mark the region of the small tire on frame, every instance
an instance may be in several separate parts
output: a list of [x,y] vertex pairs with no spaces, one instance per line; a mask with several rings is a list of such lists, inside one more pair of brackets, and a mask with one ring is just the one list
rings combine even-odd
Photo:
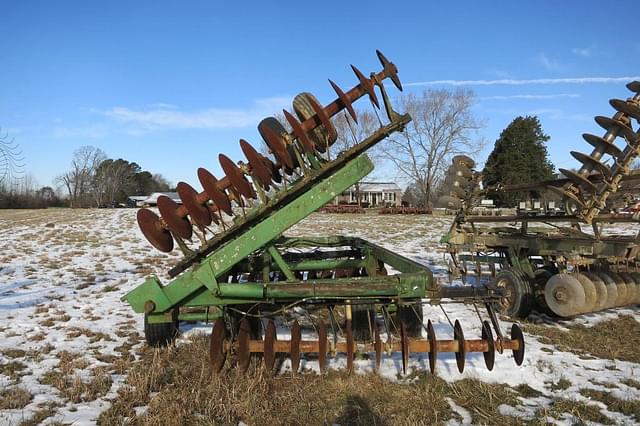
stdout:
[[146,341],[149,346],[156,347],[164,347],[170,345],[177,338],[179,331],[179,323],[175,315],[173,321],[165,323],[149,323],[147,315],[145,313],[144,322],[144,332]]
[[533,308],[535,300],[533,291],[530,284],[523,274],[513,269],[503,269],[496,274],[495,282],[497,287],[504,288],[506,293],[497,307],[500,313],[513,318],[525,318],[530,314]]

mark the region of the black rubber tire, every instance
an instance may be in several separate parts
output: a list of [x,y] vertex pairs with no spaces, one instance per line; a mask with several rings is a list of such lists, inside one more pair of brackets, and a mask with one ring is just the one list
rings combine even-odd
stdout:
[[146,341],[149,346],[156,347],[164,347],[173,343],[179,332],[179,328],[177,319],[171,322],[163,323],[149,323],[145,313],[144,320],[144,332]]
[[512,269],[503,269],[496,274],[495,282],[498,287],[506,288],[507,295],[497,307],[498,311],[504,315],[514,318],[526,318],[531,312],[535,302],[535,298],[530,284],[523,274]]
[[401,321],[405,326],[405,330],[408,336],[416,338],[421,337],[423,328],[423,322],[424,316],[421,302],[408,305],[402,305],[398,307],[396,315],[398,328]]
[[375,326],[375,305],[351,305],[352,317],[352,328],[354,340],[357,342],[364,342],[371,341],[373,338],[372,331]]

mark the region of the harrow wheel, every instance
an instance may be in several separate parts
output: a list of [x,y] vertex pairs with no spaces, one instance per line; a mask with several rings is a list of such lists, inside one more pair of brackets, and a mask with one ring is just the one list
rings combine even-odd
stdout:
[[595,284],[585,275],[580,273],[575,275],[576,279],[579,281],[583,288],[585,295],[585,303],[580,307],[581,313],[593,312],[598,304],[598,300],[597,299],[598,295]]
[[611,308],[616,306],[616,302],[618,297],[618,290],[615,282],[608,274],[600,271],[597,275],[604,283],[606,287],[607,292],[607,296],[606,309]]
[[599,276],[594,273],[588,272],[583,272],[583,275],[590,279],[594,285],[596,289],[596,303],[594,307],[594,311],[599,311],[607,308],[607,288],[605,284]]
[[175,315],[173,321],[165,323],[149,323],[147,315],[145,313],[144,320],[144,333],[147,344],[153,347],[164,347],[170,345],[178,335],[179,331],[178,325],[179,323]]
[[637,293],[638,289],[635,281],[633,277],[629,274],[624,272],[620,272],[619,275],[625,282],[627,289],[627,300],[626,305],[634,304],[637,298]]
[[503,269],[496,274],[495,282],[497,287],[504,289],[505,293],[497,309],[502,313],[508,316],[516,318],[524,318],[529,315],[533,307],[534,296],[530,285],[528,281],[524,279],[522,275],[513,269]]
[[553,275],[549,280],[545,288],[545,300],[550,309],[556,314],[561,317],[571,317],[581,313],[586,303],[586,296],[583,286],[577,278],[571,275],[564,273]]

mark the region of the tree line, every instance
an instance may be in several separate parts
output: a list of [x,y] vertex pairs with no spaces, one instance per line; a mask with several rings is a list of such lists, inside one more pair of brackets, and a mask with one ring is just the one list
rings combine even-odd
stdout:
[[137,163],[121,159],[109,159],[102,150],[92,146],[83,146],[74,152],[69,170],[55,178],[56,188],[49,186],[39,187],[31,174],[0,180],[0,208],[39,208],[68,206],[73,208],[110,207],[126,203],[129,196],[150,194],[154,192],[164,192],[172,190],[172,186],[162,175],[143,170]]
[[149,194],[153,192],[165,192],[171,190],[171,185],[161,174],[154,174],[144,170],[136,163],[121,159],[109,159],[101,149],[91,146],[84,146],[74,151],[70,169],[56,178],[56,182],[63,188],[66,194],[69,206],[73,208],[100,207],[108,207],[126,203],[128,196]]

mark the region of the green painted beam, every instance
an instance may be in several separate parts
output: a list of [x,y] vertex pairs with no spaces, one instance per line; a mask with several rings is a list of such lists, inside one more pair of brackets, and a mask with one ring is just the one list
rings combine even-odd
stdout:
[[[157,277],[153,276],[123,297],[137,313],[144,313],[147,301],[148,312],[164,312],[178,305],[185,299],[203,287],[212,287],[211,283],[217,283],[216,278],[228,272],[232,267],[252,253],[276,239],[285,231],[328,203],[340,194],[363,178],[373,170],[373,165],[366,154],[362,154],[328,177],[318,183],[306,192],[278,210],[249,230],[220,248],[189,270],[183,273],[163,288]],[[224,284],[215,284],[218,289]],[[151,306],[154,311],[148,311]]]

